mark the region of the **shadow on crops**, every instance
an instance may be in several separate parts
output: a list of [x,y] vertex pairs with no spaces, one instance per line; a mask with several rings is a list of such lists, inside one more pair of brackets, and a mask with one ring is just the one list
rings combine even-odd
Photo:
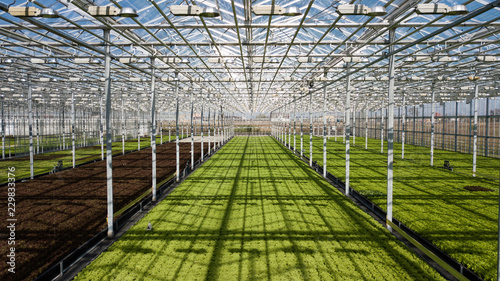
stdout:
[[[260,146],[269,145],[275,153],[259,158],[259,169],[251,172],[246,164],[253,155],[251,150],[256,144],[250,143],[250,137],[241,143],[239,153],[218,153],[219,159],[238,159],[212,166],[216,169],[223,167],[235,177],[225,179],[224,195],[219,192],[224,181],[213,182],[206,174],[210,173],[210,167],[194,179],[188,193],[173,192],[162,204],[168,208],[157,223],[167,221],[174,226],[163,228],[155,225],[153,231],[147,232],[143,229],[132,229],[119,240],[120,245],[140,245],[145,242],[162,244],[181,245],[165,253],[166,246],[157,250],[149,265],[141,272],[150,280],[161,280],[161,276],[150,275],[151,266],[159,261],[159,256],[164,255],[177,261],[168,271],[179,277],[185,263],[193,259],[193,255],[207,256],[205,263],[196,265],[202,267],[199,277],[208,280],[224,279],[225,274],[233,274],[234,279],[267,280],[288,276],[293,271],[296,278],[314,280],[313,271],[324,271],[330,276],[340,276],[337,268],[349,263],[357,275],[341,276],[347,279],[358,278],[370,279],[362,267],[368,263],[380,269],[404,262],[400,270],[406,271],[409,276],[431,277],[415,260],[408,260],[399,246],[393,246],[394,239],[383,230],[371,231],[376,223],[373,219],[360,215],[360,211],[341,194],[332,188],[305,164],[269,138],[262,142],[252,139]],[[134,263],[133,256],[122,256],[118,268]],[[214,195],[202,195],[205,191],[202,187],[207,181],[211,181]],[[198,225],[188,225],[182,219],[189,216],[196,216]],[[342,214],[338,217],[332,215],[331,208]],[[222,268],[231,264],[231,273]],[[386,255],[373,254],[381,251]],[[221,212],[208,213],[215,209]],[[227,187],[227,179],[232,184]],[[254,178],[250,173],[259,175]],[[197,209],[193,206],[203,206]]]

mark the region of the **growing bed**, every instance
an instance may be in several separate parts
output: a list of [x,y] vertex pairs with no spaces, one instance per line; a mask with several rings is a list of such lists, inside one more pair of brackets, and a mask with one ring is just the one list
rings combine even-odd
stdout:
[[[405,145],[405,160],[401,159],[400,146],[396,144],[394,170],[394,193],[393,200],[394,216],[415,231],[451,256],[477,273],[486,280],[496,280],[498,225],[498,181],[487,177],[473,177],[464,173],[465,167],[470,167],[471,156],[463,153],[436,150],[436,156],[449,158],[452,164],[463,169],[451,171],[442,168],[442,161],[433,168],[429,165],[426,149]],[[371,140],[372,149],[364,150],[364,140],[357,139],[357,146],[351,146],[350,152],[350,186],[365,195],[382,208],[386,210],[387,178],[387,154],[380,153],[380,141]],[[328,140],[327,171],[345,181],[345,145],[340,137],[336,143],[333,139]],[[323,138],[314,137],[313,157],[322,167],[323,161]],[[483,161],[493,166],[482,165],[478,170],[487,175],[495,168],[497,175],[500,160],[488,158]],[[467,186],[480,187],[495,191],[471,191],[466,189]],[[305,155],[309,156],[309,138],[304,138]],[[298,138],[298,146],[300,150],[300,138]],[[375,147],[374,143],[378,143],[378,151]]]
[[[0,263],[0,280],[30,280],[35,278],[55,262],[59,260],[72,251],[106,227],[106,189],[106,177],[105,160],[44,176],[31,181],[16,184],[16,216],[17,220],[16,237],[16,267],[18,271],[15,275],[9,274],[6,263]],[[115,213],[151,188],[151,148],[127,154],[113,157],[113,189],[114,207]],[[175,143],[167,143],[157,146],[157,182],[159,183],[175,173]],[[190,150],[190,143],[180,143],[181,152],[180,156],[182,169],[187,161],[191,159]],[[195,143],[195,161],[200,158],[201,150],[201,143]],[[6,202],[7,188],[1,188],[0,193],[0,201]],[[7,253],[8,247],[7,243],[0,243],[0,251]],[[0,221],[6,222],[8,212],[1,212]],[[6,239],[7,227],[2,227],[1,233],[2,239]],[[205,142],[205,152],[209,147]]]
[[[397,240],[383,227],[294,156],[271,137],[236,137],[187,179],[174,191],[77,276],[76,280],[245,280],[296,280],[301,279],[324,280],[440,280],[442,276]],[[146,230],[148,223],[152,223],[153,231]]]

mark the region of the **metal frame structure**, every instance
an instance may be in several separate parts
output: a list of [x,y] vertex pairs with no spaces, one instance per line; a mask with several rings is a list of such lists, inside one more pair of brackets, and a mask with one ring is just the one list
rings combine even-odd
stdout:
[[[177,148],[177,181],[179,181],[179,134],[185,130],[193,136],[195,112],[201,109],[200,125],[203,126],[203,110],[208,111],[207,134],[210,151],[234,134],[233,117],[250,118],[265,115],[270,117],[272,134],[291,146],[291,135],[293,130],[295,148],[295,119],[300,118],[300,155],[303,156],[304,118],[309,117],[310,156],[308,165],[313,166],[312,147],[314,129],[323,130],[324,148],[326,152],[326,114],[334,111],[335,136],[341,128],[346,145],[346,195],[349,195],[349,145],[355,144],[356,134],[367,137],[380,136],[382,153],[385,137],[388,142],[387,180],[388,200],[387,221],[392,220],[392,184],[394,135],[398,141],[426,146],[428,133],[432,152],[435,146],[464,152],[458,144],[462,137],[473,138],[468,150],[474,157],[474,176],[477,155],[496,156],[490,145],[497,146],[500,135],[490,131],[490,121],[497,119],[497,113],[490,114],[490,100],[496,100],[500,75],[500,0],[476,1],[472,0],[454,1],[388,0],[334,1],[318,0],[198,1],[88,0],[33,0],[0,4],[0,92],[2,100],[2,159],[11,156],[11,139],[16,142],[15,147],[29,148],[14,155],[29,154],[33,178],[33,154],[53,149],[66,149],[66,138],[71,133],[74,166],[75,147],[100,143],[104,160],[104,141],[106,145],[108,193],[108,218],[113,215],[111,146],[121,126],[122,144],[137,131],[139,149],[141,132],[148,132],[151,138],[153,180],[152,184],[153,200],[156,200],[155,148],[158,123],[169,122],[175,120]],[[459,132],[459,105],[465,101],[470,102],[468,133]],[[454,12],[423,12],[419,4],[464,5]],[[203,5],[198,14],[176,15],[171,11],[173,5]],[[251,12],[256,5],[281,5],[286,12]],[[347,4],[364,4],[378,12],[354,13],[345,10]],[[23,7],[53,10],[38,17]],[[102,14],[94,5],[113,8],[117,14]],[[442,103],[442,117],[434,115],[436,102]],[[456,107],[454,118],[445,112],[454,102]],[[454,132],[446,132],[444,123],[453,123]],[[485,101],[486,111],[479,112],[481,98]],[[110,218],[108,235],[114,235],[113,224]],[[480,137],[481,118],[487,123]],[[57,138],[50,148],[47,141],[52,136]],[[65,119],[64,112],[71,112],[71,120]],[[430,116],[425,114],[425,108],[430,103]],[[426,118],[430,118],[430,128],[426,127]],[[146,115],[152,116],[147,127]],[[127,7],[136,11],[124,13]],[[132,118],[136,124],[124,122]],[[322,160],[326,166],[326,153]],[[25,14],[13,11],[26,10]]]

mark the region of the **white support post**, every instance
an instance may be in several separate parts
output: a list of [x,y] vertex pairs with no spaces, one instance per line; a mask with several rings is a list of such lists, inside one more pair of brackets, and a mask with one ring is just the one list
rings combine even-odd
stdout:
[[222,112],[221,111],[218,115],[217,113],[217,148],[221,147],[220,146],[221,138],[221,116]]
[[479,86],[477,82],[475,82],[474,89],[474,112],[473,139],[473,169],[472,176],[475,177],[476,175],[477,153],[477,141],[478,125],[477,127],[478,121],[478,98]]
[[138,144],[137,142],[138,146],[138,152],[141,148],[140,137],[140,117],[139,106],[137,109],[137,136]]
[[121,117],[122,141],[122,153],[124,156],[125,152],[125,126],[124,109],[124,102],[123,93],[122,96],[121,113]]
[[224,114],[223,109],[221,104],[220,109],[220,128],[219,133],[220,131],[219,140],[219,146],[220,148],[223,144],[224,138],[224,128],[225,130],[224,123]]
[[207,137],[208,141],[208,153],[210,156],[211,152],[211,146],[210,131],[211,127],[210,129],[210,117],[211,115],[210,110],[210,106],[208,109],[208,118],[207,122],[208,126],[208,130],[207,134],[208,133]]
[[433,81],[431,87],[431,124],[430,153],[430,165],[433,166],[434,162],[434,144],[435,124],[435,81]]
[[281,131],[280,137],[280,139],[283,143],[285,139],[284,120],[284,113],[285,112],[281,111],[280,118],[280,133]]
[[344,127],[343,142],[345,145],[346,137],[346,122],[348,121],[345,121],[349,118],[347,118],[347,114],[345,110],[343,116]]
[[104,116],[103,109],[103,100],[104,96],[101,92],[100,94],[100,120],[99,124],[100,130],[100,135],[101,153],[101,160],[104,160],[104,137],[103,126],[104,128],[103,121],[103,114]]
[[175,76],[175,86],[176,106],[176,117],[175,121],[176,129],[176,182],[180,182],[180,156],[179,135],[179,81],[178,74],[176,71]]
[[[106,132],[106,162],[107,184],[107,213],[108,233],[108,237],[114,237],[113,216],[113,194],[112,171],[112,152],[111,119],[110,121],[111,113],[111,89],[110,66],[111,59],[110,54],[110,45],[106,43],[105,67],[105,85],[104,89],[105,93],[105,102],[106,108],[105,112]],[[104,37],[105,43],[110,41],[110,30],[106,29],[104,31]]]
[[29,122],[28,120],[29,128],[29,147],[30,167],[30,178],[33,179],[34,177],[34,161],[33,140],[33,121],[32,100],[32,93],[31,80],[28,74],[27,84],[28,82],[28,108]]
[[352,121],[353,141],[353,146],[355,145],[356,135],[356,108],[356,104],[354,104],[353,109],[352,115],[352,119],[353,123]]
[[402,148],[402,152],[401,156],[403,160],[404,159],[405,141],[406,123],[406,112],[405,97],[405,93],[403,93],[402,102],[403,109],[402,112]]
[[290,110],[290,109],[289,107],[289,111],[287,111],[289,119],[288,122],[289,120],[288,129],[288,149],[292,148],[291,147],[291,116],[289,112]]
[[83,121],[82,119],[83,125],[82,123],[83,129],[83,146],[86,147],[86,129],[87,125],[86,120],[85,104],[82,108],[82,115]]
[[309,134],[309,151],[310,149],[309,163],[310,167],[312,167],[313,161],[313,130],[312,107],[312,85],[310,85],[309,88],[309,123],[310,127]]
[[365,150],[367,150],[368,146],[368,109],[366,109],[365,112]]
[[[327,178],[326,177],[327,173],[327,144],[326,125],[327,127],[326,120],[326,113],[327,93],[327,84],[326,80],[323,84],[323,90],[324,94],[323,99],[323,177]],[[327,72],[325,69],[324,75],[325,79],[327,76]]]
[[303,147],[303,122],[304,102],[304,98],[302,98],[301,103],[301,108],[300,125],[300,136],[301,140],[300,149],[300,155],[302,158],[304,150]]
[[384,109],[382,108],[380,109],[381,113],[381,153],[385,152],[384,151]]
[[62,115],[62,149],[64,150],[66,149],[65,134],[65,104],[67,103],[62,103],[62,98],[60,98],[61,107]]
[[215,152],[216,146],[216,111],[214,108],[213,115],[213,136],[212,134],[213,139],[212,143],[213,147],[213,151]]
[[203,123],[203,102],[201,105],[201,111],[200,124],[201,144],[201,162],[204,162],[204,140]]
[[2,94],[1,99],[1,107],[2,105],[1,112],[1,116],[2,120],[1,120],[2,138],[2,159],[5,159],[5,126],[4,109],[4,97]]
[[[394,127],[393,129],[394,121],[394,84],[395,80],[394,59],[394,44],[389,44],[389,53],[392,53],[389,57],[389,80],[388,103],[388,159],[387,163],[388,167],[387,178],[387,221],[392,222],[393,202],[393,139]],[[391,28],[389,31],[389,42],[394,42],[395,36],[395,29]],[[387,227],[390,232],[392,229],[388,223]],[[383,134],[382,137],[383,140]]]
[[296,143],[296,107],[297,101],[298,100],[294,99],[294,103],[293,118],[293,148],[295,152],[297,150]]
[[350,185],[349,186],[350,176],[350,117],[349,119],[350,113],[350,93],[351,89],[350,72],[350,68],[349,70],[350,63],[347,63],[347,67],[346,72],[347,70],[346,81],[346,93],[345,112],[344,116],[348,118],[345,119],[345,130],[344,134],[345,140],[345,149],[346,153],[345,160],[345,195],[349,197],[350,189],[349,191]]
[[76,136],[75,127],[76,121],[74,93],[74,91],[72,91],[71,94],[71,105],[72,123],[71,127],[72,137],[72,167],[75,168],[76,156]]
[[156,76],[155,75],[155,59],[151,57],[151,137],[152,159],[152,201],[155,202],[156,200],[157,176],[156,161],[157,163],[156,156],[156,103],[155,80]]
[[190,123],[191,129],[190,133],[191,135],[191,169],[194,169],[194,134],[193,136],[194,130],[193,120],[194,110],[194,93],[192,83],[191,81],[191,89],[190,87],[191,95],[191,108]]

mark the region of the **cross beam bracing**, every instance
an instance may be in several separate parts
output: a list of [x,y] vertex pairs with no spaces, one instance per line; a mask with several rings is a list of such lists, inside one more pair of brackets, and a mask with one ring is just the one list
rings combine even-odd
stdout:
[[[302,96],[318,92],[326,86],[329,109],[334,110],[343,106],[342,89],[345,83],[346,65],[350,64],[352,95],[357,104],[372,108],[383,105],[380,98],[387,96],[388,50],[393,46],[396,98],[404,93],[409,102],[422,103],[430,100],[430,85],[437,79],[436,97],[440,101],[469,99],[474,82],[467,79],[471,74],[479,77],[480,96],[497,96],[500,58],[500,22],[498,1],[434,1],[448,6],[465,5],[466,13],[428,13],[420,11],[418,5],[426,1],[357,1],[369,8],[380,6],[386,9],[384,14],[354,15],[339,11],[340,2],[319,0],[303,1],[206,1],[202,3],[191,1],[190,5],[215,8],[220,12],[217,17],[175,16],[171,9],[172,5],[186,5],[185,1],[99,1],[92,3],[85,0],[42,0],[30,2],[0,3],[0,84],[4,98],[15,100],[14,94],[23,88],[22,79],[30,78],[40,100],[50,101],[55,89],[60,93],[68,93],[78,88],[76,99],[101,91],[104,84],[104,58],[108,53],[111,58],[111,70],[112,92],[126,90],[131,98],[147,94],[153,68],[161,104],[170,105],[171,101],[161,102],[161,98],[169,98],[175,86],[175,77],[178,72],[180,91],[201,96],[215,107],[221,106],[237,110],[244,114],[266,114],[291,102],[293,95]],[[134,8],[138,17],[97,16],[88,11],[91,5]],[[51,7],[59,17],[52,18],[12,15],[8,8],[29,6],[40,9]],[[257,5],[272,4],[286,8],[297,7],[301,14],[293,16],[256,14],[254,10]],[[395,29],[394,41],[389,40],[390,29]],[[103,30],[110,30],[110,39],[106,40]],[[323,103],[318,100],[317,104],[318,110]]]

